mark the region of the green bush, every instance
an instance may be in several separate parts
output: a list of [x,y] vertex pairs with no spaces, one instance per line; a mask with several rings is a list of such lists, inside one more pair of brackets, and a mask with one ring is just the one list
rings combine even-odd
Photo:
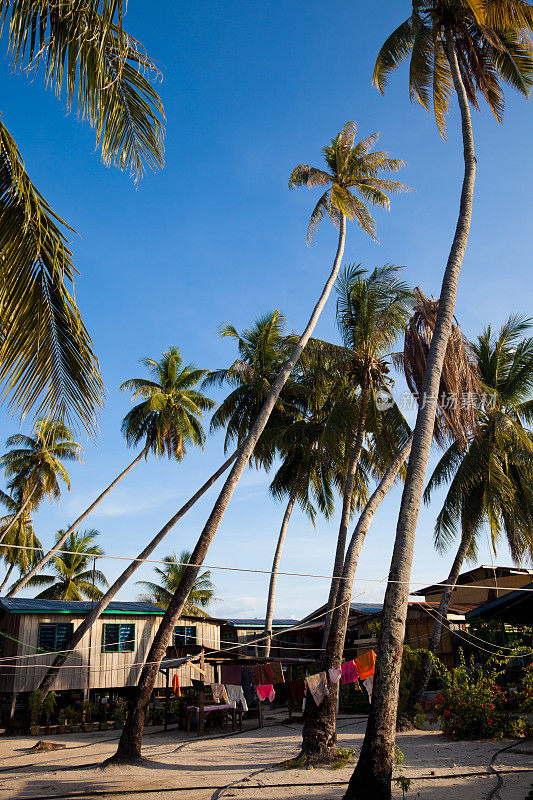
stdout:
[[42,711],[45,721],[46,725],[49,725],[51,721],[56,705],[56,696],[54,691],[48,693],[48,694],[42,703]]
[[473,664],[468,668],[461,653],[461,663],[457,668],[449,669],[440,664],[436,668],[442,680],[442,692],[436,696],[434,715],[440,719],[443,733],[449,739],[500,739],[506,736],[511,736],[519,730],[518,721],[510,716],[506,708],[507,700],[505,693],[496,683],[503,671],[496,668],[474,668]]
[[114,720],[120,723],[124,723],[126,718],[128,707],[127,703],[125,699],[118,697],[114,703],[113,708],[113,716]]
[[41,718],[43,707],[43,694],[40,690],[36,690],[29,696],[28,703],[28,707],[30,719],[30,725],[35,726],[39,724]]

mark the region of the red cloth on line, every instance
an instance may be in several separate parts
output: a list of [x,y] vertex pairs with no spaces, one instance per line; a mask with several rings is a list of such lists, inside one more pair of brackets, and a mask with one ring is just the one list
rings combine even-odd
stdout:
[[271,702],[275,699],[275,691],[273,685],[269,684],[270,685],[265,685],[257,686],[257,694],[260,701],[267,699]]
[[295,702],[302,701],[305,696],[305,683],[303,679],[302,679],[292,681],[287,684],[289,692],[290,698]]
[[172,681],[172,683],[173,693],[178,695],[178,697],[181,697],[181,692],[178,674],[174,674]]
[[350,683],[355,682],[359,677],[358,669],[355,661],[352,660],[341,665],[341,680],[343,685]]
[[242,681],[242,666],[226,666],[222,665],[221,668],[221,680],[220,682],[226,685],[241,685]]
[[356,658],[355,661],[359,674],[359,678],[363,681],[374,675],[376,658],[375,652],[371,650]]

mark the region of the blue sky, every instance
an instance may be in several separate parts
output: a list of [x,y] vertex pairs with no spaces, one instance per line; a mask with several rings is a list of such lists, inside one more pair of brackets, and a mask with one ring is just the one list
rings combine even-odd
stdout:
[[[235,357],[230,343],[217,337],[218,324],[230,320],[241,330],[262,312],[280,307],[291,329],[301,330],[328,273],[336,242],[336,230],[324,223],[311,248],[304,243],[308,217],[317,198],[311,191],[288,192],[289,171],[300,161],[320,164],[321,148],[349,119],[357,120],[361,138],[376,130],[383,132],[380,146],[408,163],[399,178],[417,191],[394,199],[390,214],[377,212],[380,246],[349,224],[345,261],[372,266],[389,262],[406,266],[405,279],[436,297],[456,220],[462,165],[457,113],[451,113],[448,141],[441,140],[431,115],[409,102],[405,69],[393,76],[385,98],[370,84],[371,70],[380,43],[409,12],[410,3],[385,0],[378,5],[339,1],[334,7],[317,1],[279,3],[203,2],[130,1],[125,27],[141,40],[165,76],[159,87],[167,115],[166,168],[146,177],[137,190],[127,176],[103,166],[95,149],[93,132],[36,80],[15,75],[4,60],[0,74],[3,118],[18,143],[32,179],[62,217],[79,232],[71,242],[80,274],[75,294],[99,356],[108,394],[97,443],[85,441],[84,465],[71,467],[72,492],[64,493],[59,507],[45,503],[34,519],[42,543],[51,544],[54,531],[73,519],[133,457],[121,438],[120,421],[130,407],[129,396],[116,390],[125,379],[142,373],[140,356],[157,357],[170,343],[180,347],[185,358],[212,370],[226,365]],[[455,312],[466,334],[474,337],[488,322],[497,328],[510,312],[531,312],[531,243],[532,107],[509,89],[504,126],[485,108],[474,114],[478,172],[473,222]],[[139,464],[87,523],[101,532],[101,544],[109,555],[135,555],[224,458],[220,436],[209,437],[205,451],[191,451],[181,465],[162,461]],[[209,564],[269,570],[283,509],[267,496],[268,476],[247,470],[209,553]],[[298,511],[291,522],[281,569],[289,572],[330,573],[338,524],[318,521],[315,531]],[[368,601],[382,598],[384,586],[368,580],[387,576],[400,494],[397,488],[381,507],[361,556],[355,591]],[[219,599],[212,612],[222,616],[263,616],[268,576],[212,570]],[[327,580],[280,577],[275,614],[299,617],[325,601]],[[445,577],[452,556],[439,557],[431,545],[437,503],[421,511],[412,579],[428,583]],[[157,550],[159,556],[193,546],[217,494],[213,488]],[[316,333],[335,340],[334,301],[329,302]],[[0,441],[17,429],[17,421],[1,419]],[[105,561],[100,565],[111,579],[122,569],[121,562]],[[123,599],[135,598],[138,588],[132,583],[122,592]],[[490,563],[488,547],[480,546],[480,562]],[[497,560],[510,563],[504,547]],[[137,575],[146,578],[151,570],[145,566]]]

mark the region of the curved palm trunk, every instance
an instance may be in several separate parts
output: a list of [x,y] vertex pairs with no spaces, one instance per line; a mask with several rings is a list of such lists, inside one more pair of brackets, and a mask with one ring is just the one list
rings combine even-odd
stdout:
[[346,217],[341,215],[337,250],[331,272],[303,333],[273,384],[258,416],[227,479],[198,540],[184,575],[167,610],[150,648],[115,756],[108,761],[131,763],[140,760],[145,708],[151,695],[161,661],[176,621],[179,617],[204,559],[242,474],[266,425],[281,391],[309,340],[331,291],[339,271],[344,250],[346,230]]
[[[337,606],[333,613],[325,654],[325,668],[338,667],[342,661],[354,579],[361,550],[375,513],[392,486],[411,450],[412,435],[392,462],[367,503],[357,523],[346,554],[337,600]],[[302,753],[310,763],[327,763],[335,758],[336,750],[336,716],[338,684],[330,684],[330,696],[318,708],[313,703],[302,731]]]
[[289,521],[297,499],[299,487],[297,484],[292,491],[284,514],[274,557],[272,567],[266,611],[264,632],[265,636],[265,643],[264,654],[266,658],[270,654],[276,587],[280,562]]
[[22,576],[12,588],[6,597],[12,597],[28,584],[32,577],[43,568],[43,567],[63,545],[67,539],[79,526],[83,521],[108,494],[133,468],[147,453],[147,446],[141,452],[96,499],[75,521],[66,531],[56,543],[26,575]]
[[[466,556],[474,538],[474,532],[470,531],[461,540],[443,591],[427,649],[434,657],[438,657],[444,623],[446,619],[454,590]],[[398,728],[405,729],[414,727],[414,720],[418,706],[423,702],[423,698],[433,670],[432,658],[425,652],[421,659],[421,664],[413,681],[413,691],[408,699],[406,707],[398,719]]]
[[59,671],[67,659],[70,651],[76,647],[86,633],[105,610],[118,592],[136,570],[141,566],[172,528],[190,509],[229,467],[239,453],[238,449],[203,485],[179,510],[149,543],[134,561],[130,563],[120,576],[114,582],[91,612],[74,632],[66,644],[64,651],[58,654],[39,685],[39,689],[45,696],[52,688]]
[[12,563],[9,567],[3,580],[0,586],[0,594],[8,581],[13,570],[15,565]]
[[343,493],[343,505],[336,548],[332,579],[328,601],[328,611],[325,620],[322,648],[326,648],[333,610],[336,606],[341,576],[343,571],[347,534],[351,512],[356,473],[363,445],[368,397],[368,387],[364,386],[361,397],[361,409],[359,417],[355,442],[351,457]]
[[0,543],[3,541],[14,525],[15,523],[21,516],[29,504],[31,499],[35,492],[37,487],[35,485],[30,492],[28,496],[24,502],[17,511],[12,519],[0,535]]
[[400,672],[416,529],[433,434],[438,391],[444,358],[452,324],[459,274],[468,239],[471,218],[476,166],[470,111],[465,90],[461,77],[454,43],[451,34],[446,31],[446,47],[461,114],[465,166],[458,222],[443,279],[435,328],[430,347],[422,390],[423,401],[419,407],[398,521],[395,543],[384,604],[380,639],[378,645],[372,704],[364,740],[359,759],[345,795],[345,800],[390,800]]

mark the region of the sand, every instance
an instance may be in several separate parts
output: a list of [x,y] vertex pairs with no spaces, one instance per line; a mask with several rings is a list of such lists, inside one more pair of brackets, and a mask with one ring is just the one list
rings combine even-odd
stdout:
[[[341,800],[353,766],[336,769],[280,769],[276,764],[297,754],[301,736],[301,724],[280,724],[284,718],[274,715],[267,720],[265,728],[248,730],[234,736],[199,739],[174,729],[164,734],[160,728],[148,728],[145,733],[143,753],[150,761],[149,766],[102,769],[99,765],[115,751],[118,732],[67,735],[56,739],[67,745],[66,749],[52,752],[29,752],[39,737],[1,737],[0,742],[0,800],[58,797],[67,798],[85,793],[92,798],[104,791],[107,798],[131,797],[146,800],[210,800],[235,796],[241,800],[269,800],[309,798],[316,800]],[[483,800],[496,783],[496,778],[487,771],[491,756],[507,742],[449,742],[436,730],[397,735],[397,745],[405,754],[404,773],[414,780],[406,797],[427,800]],[[522,743],[514,749],[499,756],[494,766],[504,771],[500,800],[524,800],[533,781],[533,743]],[[362,741],[365,718],[340,716],[339,721],[339,746],[358,750]],[[401,790],[394,789],[394,798],[402,798]],[[460,773],[475,773],[467,778]]]

